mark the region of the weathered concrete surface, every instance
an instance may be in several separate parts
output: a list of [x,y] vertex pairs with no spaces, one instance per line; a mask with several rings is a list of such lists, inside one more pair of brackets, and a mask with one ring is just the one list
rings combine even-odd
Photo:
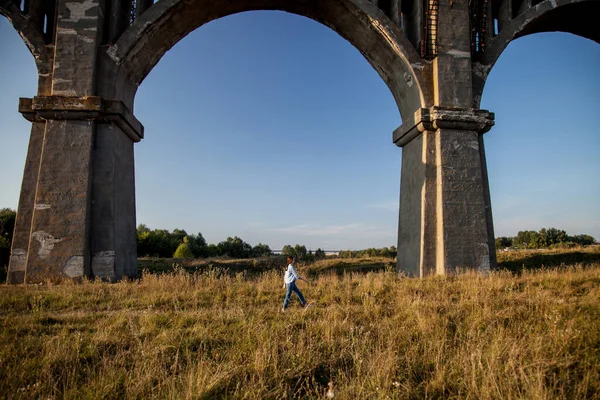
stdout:
[[[37,281],[58,276],[81,277],[89,274],[89,229],[91,192],[90,175],[92,161],[91,156],[95,125],[92,121],[80,120],[57,120],[49,119],[46,124],[38,177],[25,276],[27,281]],[[56,36],[52,82],[52,96],[89,96],[94,94],[96,56],[98,48],[98,32],[103,22],[98,0],[80,1],[59,1],[57,5]]]
[[[394,142],[403,148],[399,225],[398,268],[414,276],[453,272],[460,266],[484,271],[495,266],[493,224],[482,134],[493,124],[493,114],[477,109],[488,73],[502,51],[512,39],[536,32],[558,30],[571,32],[600,42],[600,32],[595,25],[600,9],[599,0],[545,0],[536,5],[526,1],[492,0],[454,0],[446,3],[433,0],[386,1],[350,0],[242,0],[222,1],[200,0],[138,0],[134,11],[130,0],[0,0],[0,13],[9,19],[35,58],[39,76],[37,97],[20,100],[20,112],[33,123],[26,161],[9,268],[9,283],[92,276],[113,280],[136,275],[136,261],[134,144],[143,138],[143,126],[133,117],[133,104],[137,86],[171,47],[202,24],[234,13],[253,10],[280,10],[308,17],[329,26],[356,47],[384,80],[396,101],[404,123],[393,134]],[[493,18],[498,20],[499,31],[495,33]]]
[[437,138],[439,155],[438,176],[438,197],[437,212],[438,236],[438,243],[436,269],[438,273],[454,272],[459,267],[470,268],[476,267],[479,271],[489,271],[491,267],[490,262],[490,241],[487,235],[486,209],[484,189],[482,181],[482,166],[480,165],[478,131],[458,129],[437,129]]
[[438,55],[433,61],[434,105],[454,107],[471,107],[472,103],[471,62],[471,48],[468,0],[455,0],[451,2],[442,1],[439,5],[439,22],[437,32],[437,43]]
[[480,136],[493,125],[493,114],[483,110],[434,107],[418,110],[413,117],[394,133],[394,142],[403,147],[403,155],[398,244],[398,268],[412,276],[425,276],[435,273],[443,274],[453,272],[458,268],[476,268],[481,271],[489,271],[495,264],[495,258],[490,258],[490,245],[493,251],[493,232],[488,188],[484,181],[485,166],[480,156]]
[[35,202],[35,189],[38,181],[39,167],[42,146],[45,129],[45,122],[32,123],[29,145],[24,171],[19,203],[12,244],[12,254],[9,266],[8,283],[15,284],[20,283],[24,283],[27,266],[27,254],[29,246],[32,219]]
[[94,166],[92,220],[92,275],[105,279],[116,280],[126,276],[135,276],[137,272],[135,210],[135,187],[133,143],[118,126],[111,124],[98,125],[98,130],[94,150]]
[[423,194],[426,184],[426,165],[423,161],[426,135],[420,135],[404,147],[402,155],[400,205],[398,243],[398,267],[410,276],[423,276],[421,259],[422,254],[421,243],[424,227],[423,218]]

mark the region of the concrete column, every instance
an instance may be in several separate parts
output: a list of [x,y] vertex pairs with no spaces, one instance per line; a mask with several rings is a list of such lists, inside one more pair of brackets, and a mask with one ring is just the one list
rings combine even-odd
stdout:
[[[29,246],[32,220],[34,209],[36,190],[42,149],[45,131],[45,121],[33,122],[32,126],[24,170],[15,227],[11,249],[11,256],[8,268],[8,283],[15,284],[24,283],[27,263],[27,254]],[[35,47],[37,70],[38,68],[38,95],[50,95],[52,88],[52,62],[51,57],[53,46],[44,44],[44,48]],[[41,30],[43,23],[43,13],[47,12],[51,17],[48,22],[48,35],[52,32],[54,9],[54,2],[39,1],[29,3],[30,18],[36,23],[37,28]],[[37,44],[42,47],[42,42]]]
[[13,284],[24,283],[27,264],[27,254],[29,246],[31,227],[35,201],[35,190],[37,185],[41,153],[45,129],[45,122],[34,122],[32,126],[23,177],[11,250],[11,256],[8,269],[8,283]]
[[440,2],[438,12],[437,43],[438,55],[433,61],[433,74],[435,105],[449,107],[461,107],[465,108],[472,107],[472,83],[470,21],[468,0],[455,0],[451,2]]
[[[133,145],[143,137],[143,126],[136,120],[124,101],[131,103],[131,84],[118,75],[106,57],[99,57],[99,44],[104,34],[104,5],[109,3],[99,0],[60,0],[57,7],[58,14],[55,40],[51,59],[39,65],[38,97],[20,100],[19,110],[33,125],[23,182],[9,269],[9,283],[38,282],[42,280],[96,276],[113,280],[136,275],[135,190]],[[108,99],[97,96],[102,92]]]
[[92,210],[91,248],[92,252],[91,267],[93,276],[113,281],[120,279],[124,276],[133,277],[137,276],[135,186],[134,159],[134,143],[141,139],[142,127],[138,125],[140,133],[132,137],[128,136],[118,124],[99,124],[95,142],[94,151]]
[[403,148],[398,246],[398,269],[412,276],[425,276],[435,273],[442,274],[455,272],[457,268],[474,268],[483,272],[495,267],[495,251],[488,189],[481,135],[493,125],[493,114],[483,110],[434,107],[418,110],[412,119],[407,121],[394,132],[394,142]]
[[[95,131],[95,121],[63,116],[59,113],[49,111],[63,111],[67,113],[73,104],[70,99],[74,97],[85,98],[94,94],[97,51],[103,25],[102,11],[98,0],[60,0],[57,7],[57,26],[53,66],[51,96],[31,103],[31,111],[50,113],[44,117],[32,118],[35,123],[46,120],[35,193],[25,276],[27,282],[64,277],[81,277],[89,274],[89,224],[90,220],[92,148]],[[28,186],[21,190],[26,192],[32,189]]]

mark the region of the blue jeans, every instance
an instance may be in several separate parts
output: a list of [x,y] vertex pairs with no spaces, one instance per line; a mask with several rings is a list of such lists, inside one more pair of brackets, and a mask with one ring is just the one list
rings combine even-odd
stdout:
[[306,302],[301,292],[294,282],[293,282],[289,284],[286,284],[286,293],[283,308],[286,309],[289,303],[292,292],[295,292],[299,299],[302,305],[305,306]]

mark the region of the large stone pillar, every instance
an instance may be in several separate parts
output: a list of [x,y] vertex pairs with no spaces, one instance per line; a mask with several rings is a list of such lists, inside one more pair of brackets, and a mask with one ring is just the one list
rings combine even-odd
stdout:
[[417,109],[412,119],[403,121],[403,125],[394,132],[394,142],[403,148],[398,245],[398,269],[414,276],[451,273],[462,267],[486,271],[496,265],[491,208],[482,136],[493,124],[493,113],[471,108],[473,103],[470,12],[468,0],[455,0],[451,2],[428,2],[436,18],[430,17],[427,25],[429,45],[432,50],[432,84],[433,100],[427,108]]
[[493,124],[493,114],[483,110],[435,107],[419,109],[411,120],[407,120],[394,133],[394,142],[403,148],[398,246],[398,269],[412,276],[421,277],[436,273],[440,274],[451,273],[460,268],[473,268],[483,272],[495,267],[495,253],[489,194],[481,137]]
[[[92,148],[95,131],[95,123],[89,120],[40,118],[39,121],[46,121],[42,151],[37,182],[25,277],[25,281],[34,281],[61,276],[78,277],[89,274],[89,233],[91,190],[91,164]],[[72,104],[69,100],[61,101],[62,96],[85,98],[94,94],[95,84],[96,60],[100,33],[103,26],[103,19],[98,0],[76,1],[59,1],[57,7],[57,26],[52,79],[52,97],[32,103],[32,109],[51,110],[69,109]]]
[[[29,247],[31,230],[40,163],[46,126],[45,121],[32,122],[32,126],[23,174],[21,190],[19,200],[11,249],[11,255],[8,270],[7,282],[11,284],[24,283],[27,263],[27,255]],[[37,92],[38,96],[46,96],[51,94],[52,88],[52,65],[53,45],[47,45],[42,48],[35,48],[36,57],[36,63],[38,70],[38,87]],[[36,3],[38,11],[49,4]],[[48,29],[46,33],[51,34],[52,30]]]
[[[51,72],[44,72],[45,83],[34,99],[21,99],[18,110],[34,124],[25,171],[9,268],[9,282],[14,283],[42,281],[48,279],[74,278],[95,276],[112,279],[136,275],[135,200],[133,145],[143,137],[143,128],[123,101],[112,98],[121,96],[131,104],[132,97],[125,94],[132,90],[128,84],[118,86],[123,93],[105,89],[118,85],[115,69],[102,67],[107,60],[98,56],[104,33],[106,12],[104,0],[59,0],[57,4],[57,21]],[[99,91],[109,98],[99,97]]]

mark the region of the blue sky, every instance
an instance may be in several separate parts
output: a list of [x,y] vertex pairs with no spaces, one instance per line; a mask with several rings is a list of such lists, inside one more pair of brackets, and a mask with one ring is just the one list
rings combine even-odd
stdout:
[[[401,124],[398,109],[386,85],[358,51],[329,28],[305,18],[281,12],[262,11],[238,14],[212,22],[191,33],[165,56],[140,86],[135,103],[135,115],[145,126],[145,139],[136,145],[136,188],[137,220],[155,228],[182,228],[191,233],[201,232],[211,244],[237,234],[250,244],[265,243],[276,249],[286,244],[304,243],[309,248],[345,249],[396,245],[401,151],[391,143],[392,131]],[[490,74],[481,106],[496,113],[496,125],[485,137],[496,235],[515,235],[519,230],[558,227],[572,234],[586,233],[600,239],[600,135],[594,118],[600,109],[600,45],[565,33],[545,33],[522,38],[510,44]],[[3,172],[0,176],[0,207],[17,207],[30,126],[17,112],[18,97],[32,97],[36,91],[36,74],[32,56],[4,18],[0,18],[0,115]]]

